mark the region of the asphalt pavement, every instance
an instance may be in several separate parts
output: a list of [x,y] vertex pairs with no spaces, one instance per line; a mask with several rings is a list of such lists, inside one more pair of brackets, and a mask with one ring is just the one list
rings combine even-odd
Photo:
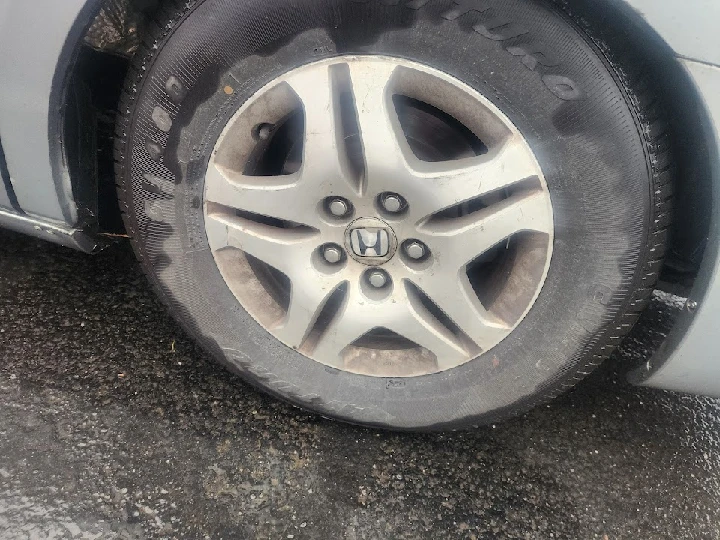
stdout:
[[471,432],[429,435],[396,434],[358,428],[322,419],[263,395],[216,365],[180,329],[154,297],[125,241],[93,257],[7,232],[0,232],[0,538],[196,538],[393,539],[397,538],[644,539],[720,539],[720,401],[633,387],[626,383],[622,372],[642,361],[663,336],[681,305],[676,298],[659,294],[633,334],[609,362],[570,393],[520,418]]

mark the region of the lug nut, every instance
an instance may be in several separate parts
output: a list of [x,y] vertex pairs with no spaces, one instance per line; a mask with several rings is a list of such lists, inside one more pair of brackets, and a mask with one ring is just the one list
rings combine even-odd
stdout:
[[340,262],[343,257],[343,253],[342,249],[338,246],[334,245],[328,245],[323,250],[323,256],[326,261],[331,264],[336,264]]
[[427,247],[421,242],[416,240],[413,240],[406,243],[404,247],[404,251],[408,257],[414,260],[418,260],[422,259],[427,255],[428,251]]
[[343,217],[347,215],[350,211],[350,203],[342,198],[332,198],[328,204],[328,208],[331,214],[336,217]]
[[383,208],[387,211],[391,213],[397,213],[401,211],[405,205],[404,199],[400,195],[389,193],[382,196],[381,201]]
[[371,286],[375,288],[383,288],[388,284],[389,280],[389,276],[384,271],[380,270],[371,270],[367,276],[368,281]]

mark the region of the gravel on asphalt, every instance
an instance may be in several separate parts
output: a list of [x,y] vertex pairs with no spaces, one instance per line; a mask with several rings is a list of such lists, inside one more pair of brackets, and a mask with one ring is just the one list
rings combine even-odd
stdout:
[[568,394],[519,418],[470,432],[426,435],[399,434],[363,429],[319,418],[265,396],[212,362],[179,328],[151,292],[125,241],[93,257],[8,232],[0,232],[0,539],[51,538],[342,538],[699,539],[720,538],[720,401],[630,386],[622,373],[643,361],[668,329],[682,302],[666,294],[657,294],[638,327],[608,363]]

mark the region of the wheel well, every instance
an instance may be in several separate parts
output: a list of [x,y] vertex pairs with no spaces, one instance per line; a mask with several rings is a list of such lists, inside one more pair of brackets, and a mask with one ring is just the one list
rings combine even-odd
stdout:
[[712,197],[712,158],[708,149],[713,144],[708,144],[706,132],[699,128],[707,123],[707,112],[694,84],[673,51],[642,17],[623,0],[547,0],[571,17],[576,24],[586,29],[598,46],[618,69],[623,69],[623,56],[630,56],[637,64],[645,66],[645,75],[651,80],[661,101],[661,113],[667,123],[674,171],[674,213],[669,229],[668,249],[657,288],[686,297],[693,285],[703,258],[710,230]]
[[84,27],[76,44],[69,75],[66,79],[66,88],[62,89],[62,144],[76,202],[83,212],[82,220],[101,234],[120,234],[124,232],[115,187],[113,149],[115,134],[115,121],[120,95],[132,57],[139,44],[151,14],[161,3],[157,0],[93,0],[95,5],[86,18],[75,23]]
[[[675,213],[670,232],[670,244],[661,278],[661,288],[684,292],[691,287],[703,256],[710,225],[711,163],[703,133],[696,127],[706,120],[704,108],[689,77],[668,46],[641,17],[622,0],[545,0],[597,37],[597,45],[608,55],[620,58],[629,52],[642,60],[661,95],[670,132],[676,170]],[[128,66],[154,10],[160,7],[162,0],[102,0],[81,41],[65,94],[63,136],[74,193],[83,194],[89,208],[94,208],[97,224],[101,231],[113,233],[121,232],[122,226],[115,191],[113,154],[116,109]]]

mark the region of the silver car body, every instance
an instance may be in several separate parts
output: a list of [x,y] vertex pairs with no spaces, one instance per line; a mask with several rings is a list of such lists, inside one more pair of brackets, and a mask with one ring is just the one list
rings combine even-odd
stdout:
[[[82,206],[74,195],[61,133],[60,94],[65,86],[73,51],[83,32],[99,8],[100,0],[0,0],[0,146],[4,151],[4,160],[0,159],[0,226],[19,231],[88,252],[100,249],[99,239],[88,232],[80,217]],[[693,91],[701,104],[701,117],[695,129],[703,131],[699,138],[709,153],[712,212],[707,248],[684,310],[667,339],[646,365],[631,373],[631,379],[638,384],[720,397],[720,212],[720,49],[720,33],[716,30],[720,16],[720,2],[712,0],[598,0],[610,4],[624,3],[647,24],[647,31],[660,37],[674,53],[676,61],[687,76]]]

